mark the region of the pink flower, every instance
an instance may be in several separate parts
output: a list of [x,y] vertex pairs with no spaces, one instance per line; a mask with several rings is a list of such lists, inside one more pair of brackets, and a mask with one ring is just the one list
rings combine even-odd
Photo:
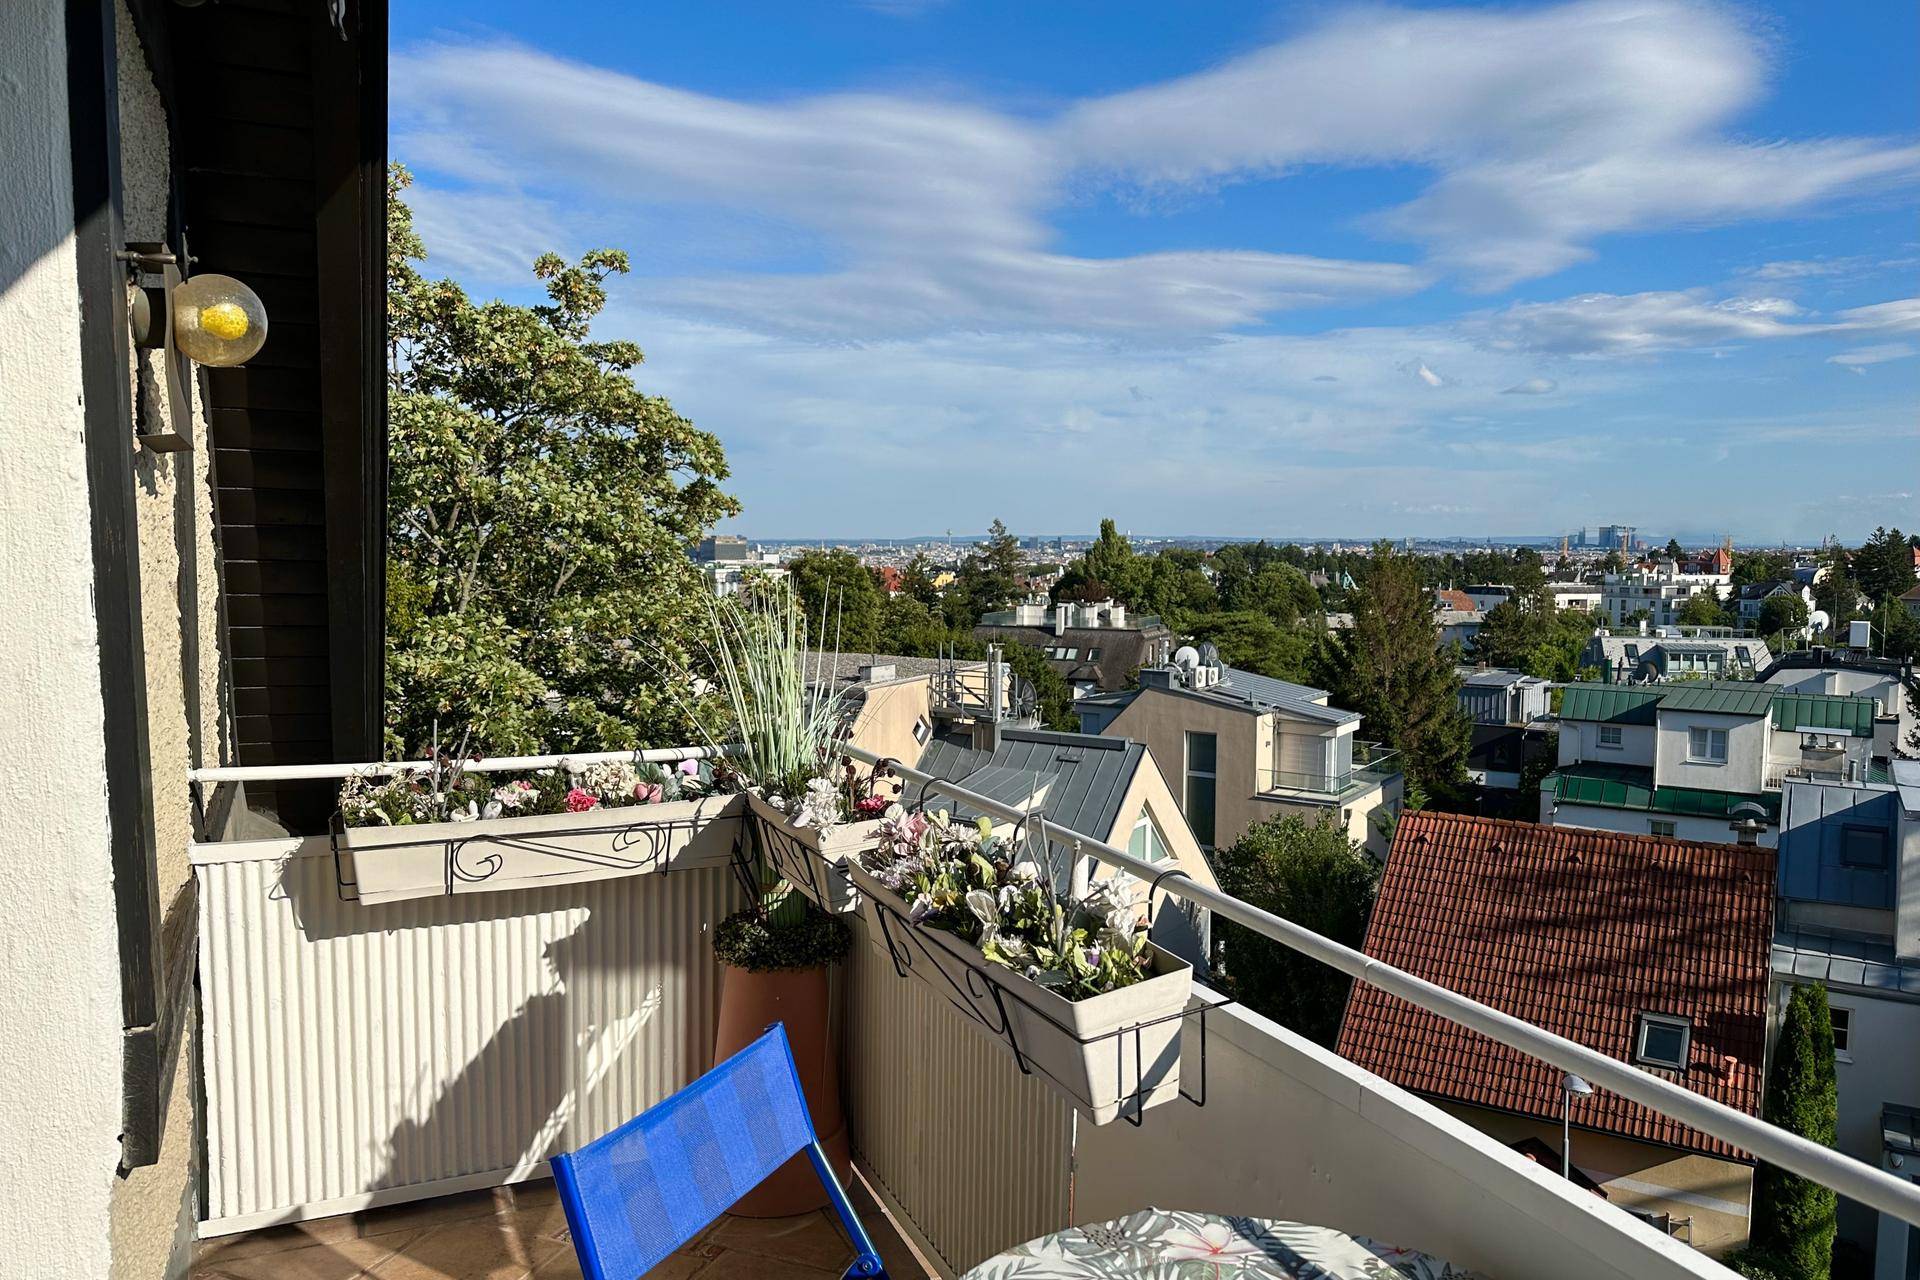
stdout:
[[1211,1262],[1217,1267],[1224,1262],[1248,1263],[1266,1257],[1266,1253],[1259,1245],[1240,1236],[1232,1227],[1222,1222],[1206,1222],[1194,1229],[1169,1232],[1161,1240],[1161,1256],[1168,1261],[1190,1261]]
[[684,775],[693,776],[699,774],[699,761],[689,759],[679,762],[678,771]]
[[584,812],[594,809],[598,803],[597,798],[592,794],[577,787],[569,789],[565,802],[567,810],[574,813]]
[[855,802],[853,806],[857,815],[863,818],[871,818],[879,816],[885,812],[891,802],[884,797],[865,797]]
[[634,785],[633,794],[638,803],[645,804],[659,802],[663,796],[663,788],[661,784],[642,782]]

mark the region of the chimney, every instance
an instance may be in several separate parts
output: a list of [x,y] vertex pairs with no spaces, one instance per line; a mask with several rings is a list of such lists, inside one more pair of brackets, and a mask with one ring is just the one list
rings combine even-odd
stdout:
[[1003,698],[1001,646],[993,644],[988,646],[988,654],[987,663],[989,719],[996,723],[1003,719],[1004,711]]
[[1054,604],[1054,635],[1058,637],[1063,636],[1068,624],[1073,605],[1065,601]]

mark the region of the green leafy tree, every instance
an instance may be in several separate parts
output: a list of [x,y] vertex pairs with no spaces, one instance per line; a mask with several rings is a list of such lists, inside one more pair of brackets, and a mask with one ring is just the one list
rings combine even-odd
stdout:
[[629,270],[625,253],[595,250],[572,265],[549,253],[532,264],[549,300],[535,307],[473,301],[454,283],[420,274],[426,252],[402,195],[411,177],[396,165],[389,174],[387,281],[389,308],[389,521],[387,709],[389,750],[416,755],[437,731],[440,741],[498,755],[686,740],[688,730],[671,674],[689,669],[686,645],[703,615],[705,586],[686,549],[739,505],[718,487],[728,473],[720,442],[635,385],[631,373],[643,357],[632,341],[595,341],[589,327],[606,304],[606,279]]
[[1792,564],[1791,554],[1783,552],[1742,551],[1734,554],[1732,567],[1731,584],[1736,587],[1780,580],[1789,576]]
[[1912,546],[1900,529],[1876,528],[1852,559],[1852,572],[1860,590],[1873,600],[1902,594],[1914,585],[1915,577]]
[[807,550],[787,565],[795,597],[803,612],[812,641],[817,648],[845,653],[877,652],[886,595],[872,572],[849,549]]
[[1310,663],[1316,639],[1314,633],[1295,627],[1282,627],[1263,613],[1210,613],[1191,619],[1184,631],[1195,640],[1213,642],[1227,665],[1282,680],[1305,684],[1310,678]]
[[1353,594],[1353,627],[1323,641],[1316,653],[1317,682],[1330,691],[1336,704],[1363,715],[1362,733],[1402,752],[1409,779],[1438,800],[1459,795],[1466,785],[1465,764],[1470,745],[1471,723],[1458,704],[1459,679],[1453,656],[1437,646],[1430,594],[1410,560],[1383,542],[1376,544],[1363,585]]
[[930,558],[922,551],[916,554],[902,572],[900,593],[931,609],[941,604],[941,592],[935,581],[936,574]]
[[1761,603],[1758,618],[1760,634],[1771,637],[1784,633],[1799,633],[1807,624],[1809,611],[1803,598],[1797,595],[1779,595],[1766,598]]
[[[1212,862],[1222,890],[1333,940],[1357,948],[1362,945],[1378,885],[1381,866],[1350,838],[1330,813],[1312,823],[1296,814],[1254,823],[1231,847],[1215,853]],[[1255,1010],[1330,1048],[1336,1042],[1351,980],[1327,966],[1228,920],[1216,921],[1220,960],[1235,995]]]
[[972,628],[983,614],[1004,608],[1016,602],[1020,594],[1021,557],[1018,542],[1000,519],[991,522],[988,541],[977,551],[965,559],[944,599],[949,617],[956,625]]
[[1676,621],[1683,625],[1713,627],[1729,625],[1728,616],[1712,590],[1705,590],[1688,598],[1676,614]]
[[1852,568],[1852,559],[1843,548],[1835,547],[1828,556],[1829,571],[1814,587],[1816,607],[1828,614],[1830,632],[1841,635],[1857,613],[1860,603],[1860,588]]
[[[1837,1095],[1833,1037],[1825,988],[1810,983],[1793,987],[1775,1048],[1765,1090],[1763,1113],[1765,1120],[1827,1147],[1835,1143],[1837,1120]],[[1818,1183],[1762,1162],[1756,1173],[1749,1255],[1783,1280],[1826,1280],[1830,1273],[1837,1212],[1836,1192]]]
[[1677,561],[1684,558],[1684,550],[1676,538],[1670,538],[1665,548],[1664,554],[1669,559]]
[[1886,657],[1903,662],[1910,662],[1920,658],[1920,620],[1916,619],[1903,602],[1892,596],[1885,596],[1875,609],[1872,618],[1876,651]]

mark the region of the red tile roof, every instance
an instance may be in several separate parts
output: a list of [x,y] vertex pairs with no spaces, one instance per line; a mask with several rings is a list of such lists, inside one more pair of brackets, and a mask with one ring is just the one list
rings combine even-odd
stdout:
[[[1630,835],[1422,811],[1403,814],[1365,941],[1366,954],[1624,1061],[1632,1060],[1638,1016],[1643,1011],[1686,1016],[1692,1023],[1691,1065],[1685,1074],[1658,1072],[1718,1101],[1757,1116],[1762,1092],[1775,860],[1770,849]],[[1339,1053],[1391,1082],[1426,1095],[1558,1122],[1562,1105],[1559,1070],[1362,983],[1354,984],[1338,1044]],[[1605,1090],[1574,1103],[1574,1124],[1661,1145],[1725,1157],[1748,1158],[1729,1145]]]
[[1462,590],[1447,588],[1435,590],[1436,608],[1444,608],[1456,611],[1467,612],[1474,611],[1476,607],[1472,597]]

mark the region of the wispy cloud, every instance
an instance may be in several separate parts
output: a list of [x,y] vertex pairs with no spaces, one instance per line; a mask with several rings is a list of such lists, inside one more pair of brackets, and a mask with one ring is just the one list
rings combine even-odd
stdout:
[[1766,91],[1766,48],[1729,8],[1673,0],[1591,0],[1525,12],[1370,8],[1345,13],[1213,69],[1068,106],[1051,116],[1019,115],[936,95],[844,93],[754,103],[689,92],[505,42],[429,43],[398,51],[392,71],[396,153],[472,188],[631,209],[690,207],[785,223],[806,237],[809,261],[784,269],[707,272],[660,281],[657,300],[675,311],[838,340],[986,328],[1202,334],[1248,326],[1285,309],[1392,297],[1424,288],[1434,270],[1407,262],[1328,258],[1239,247],[1095,258],[1059,252],[1049,216],[1071,196],[1092,190],[1191,191],[1318,166],[1407,168],[1432,176],[1412,202],[1375,211],[1369,223],[1381,236],[1424,245],[1433,265],[1480,289],[1550,273],[1590,256],[1593,239],[1611,233],[1793,214],[1851,193],[1920,177],[1920,145],[1866,138],[1748,140],[1726,131]]
[[1522,395],[1535,396],[1551,394],[1559,387],[1555,380],[1542,377],[1533,377],[1505,389],[1501,394],[1506,395]]
[[1836,354],[1828,358],[1828,362],[1848,369],[1858,374],[1864,374],[1866,367],[1911,357],[1917,354],[1916,348],[1909,343],[1901,342],[1876,345],[1853,349]]
[[1566,356],[1637,357],[1680,350],[1721,348],[1748,342],[1839,333],[1920,331],[1920,299],[1905,299],[1843,310],[1825,319],[1789,300],[1776,297],[1739,297],[1715,299],[1706,291],[1697,289],[1630,294],[1587,294],[1549,302],[1519,304],[1466,318],[1461,327],[1495,350]]

